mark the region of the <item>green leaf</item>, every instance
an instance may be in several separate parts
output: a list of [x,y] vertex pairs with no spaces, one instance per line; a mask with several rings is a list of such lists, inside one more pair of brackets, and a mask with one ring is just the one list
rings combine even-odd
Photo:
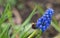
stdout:
[[23,27],[29,23],[36,10],[37,9],[37,5],[28,17],[20,27],[17,31],[17,32],[13,34],[12,38],[14,38],[16,34],[20,32]]
[[[32,24],[30,24],[26,25],[24,28],[23,26],[24,30],[23,28],[22,32],[20,32],[20,38],[24,38],[24,37],[27,33],[28,32],[29,32],[32,26]],[[28,28],[27,29],[27,27],[28,27]]]
[[1,34],[0,32],[0,38],[9,38],[8,35],[9,37],[8,33],[8,29],[9,31],[10,24],[6,24],[8,23],[1,25],[6,27],[3,27],[2,31],[3,30]]

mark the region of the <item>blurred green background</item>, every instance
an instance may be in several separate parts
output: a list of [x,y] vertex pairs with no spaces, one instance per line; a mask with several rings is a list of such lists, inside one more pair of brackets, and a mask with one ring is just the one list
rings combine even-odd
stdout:
[[[0,38],[60,38],[60,0],[0,0]],[[38,29],[34,29],[32,28],[33,23],[36,23],[37,19],[43,15],[44,12],[47,9],[47,7],[49,7],[50,5],[49,5],[50,4],[52,5],[52,7],[55,10],[55,13],[54,16],[53,15],[52,22],[51,22],[51,26],[43,34],[41,30]],[[48,4],[48,5],[47,5]]]

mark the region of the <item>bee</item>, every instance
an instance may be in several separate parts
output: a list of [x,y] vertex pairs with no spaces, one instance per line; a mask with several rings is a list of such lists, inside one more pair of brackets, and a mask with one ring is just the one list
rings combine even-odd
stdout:
[[48,8],[43,15],[43,16],[38,19],[37,22],[32,24],[32,28],[37,29],[41,29],[43,33],[47,28],[48,28],[51,23],[52,17],[54,13],[54,10],[52,8]]

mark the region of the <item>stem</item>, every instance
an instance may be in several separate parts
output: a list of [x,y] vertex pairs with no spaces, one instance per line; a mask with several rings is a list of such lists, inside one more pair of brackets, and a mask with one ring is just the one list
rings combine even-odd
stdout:
[[40,30],[36,30],[27,38],[32,38],[38,34],[40,33],[40,36],[42,31]]

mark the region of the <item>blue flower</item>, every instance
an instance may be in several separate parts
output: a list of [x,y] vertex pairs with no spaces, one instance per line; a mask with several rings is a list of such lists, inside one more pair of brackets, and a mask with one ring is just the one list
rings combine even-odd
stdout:
[[52,8],[48,8],[45,12],[45,14],[43,14],[43,16],[37,20],[36,27],[37,28],[42,30],[43,33],[47,28],[48,28],[51,23],[52,17],[54,13],[54,10]]

